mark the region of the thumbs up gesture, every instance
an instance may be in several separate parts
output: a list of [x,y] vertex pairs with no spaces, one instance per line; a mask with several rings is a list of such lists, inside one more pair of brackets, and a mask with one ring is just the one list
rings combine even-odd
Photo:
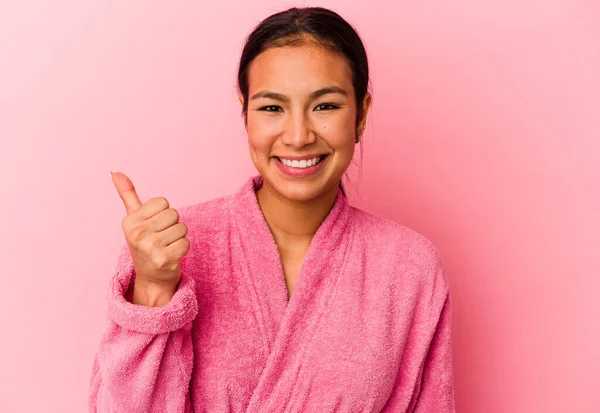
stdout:
[[135,269],[136,277],[133,300],[152,306],[161,306],[167,303],[172,297],[181,278],[180,261],[190,249],[190,243],[186,237],[188,230],[186,225],[179,221],[179,213],[174,209],[169,207],[168,201],[163,197],[155,197],[142,204],[131,181],[125,174],[118,172],[111,172],[112,180],[115,187],[125,206],[127,215],[122,222],[122,226],[129,248]]

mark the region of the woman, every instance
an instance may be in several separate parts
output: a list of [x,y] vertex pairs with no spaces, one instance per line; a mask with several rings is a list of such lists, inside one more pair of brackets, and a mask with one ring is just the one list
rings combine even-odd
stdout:
[[341,182],[364,128],[372,96],[367,92],[368,68],[366,53],[358,35],[347,22],[331,10],[315,7],[290,9],[268,17],[249,35],[240,60],[238,82],[251,158],[259,173],[249,178],[235,194],[174,210],[162,196],[142,204],[129,178],[117,172],[112,178],[128,212],[122,224],[126,237],[109,290],[109,321],[94,362],[90,390],[90,412],[454,412],[450,325],[451,313],[449,289],[439,255],[432,243],[414,230],[350,206]]

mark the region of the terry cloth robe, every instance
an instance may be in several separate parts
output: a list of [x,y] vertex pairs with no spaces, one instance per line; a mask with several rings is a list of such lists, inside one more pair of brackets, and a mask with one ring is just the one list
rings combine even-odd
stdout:
[[278,249],[254,193],[263,183],[262,175],[251,176],[236,193],[178,209],[180,220],[188,226],[189,251],[181,261],[182,277],[175,295],[163,308],[134,305],[125,298],[136,277],[127,245],[123,244],[114,275],[109,282],[107,323],[93,364],[89,396],[90,413],[288,412],[403,412],[436,413],[454,412],[451,336],[451,309],[449,287],[437,249],[422,235],[407,227],[351,206],[340,188],[332,208],[312,238],[290,299]]

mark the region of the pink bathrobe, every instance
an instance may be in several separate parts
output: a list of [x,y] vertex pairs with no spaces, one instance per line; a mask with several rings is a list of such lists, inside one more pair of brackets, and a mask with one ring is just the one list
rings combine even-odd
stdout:
[[181,262],[182,278],[174,297],[166,306],[153,308],[130,303],[125,297],[136,276],[126,243],[122,249],[108,291],[108,319],[92,368],[89,399],[90,412],[104,413],[171,412],[402,412],[437,413],[454,412],[451,336],[451,306],[449,287],[438,252],[428,239],[407,227],[351,206],[339,188],[333,207],[313,237],[289,302],[279,251],[257,201],[255,190],[262,185],[262,175],[251,176],[235,194],[176,209],[189,230],[190,250]]

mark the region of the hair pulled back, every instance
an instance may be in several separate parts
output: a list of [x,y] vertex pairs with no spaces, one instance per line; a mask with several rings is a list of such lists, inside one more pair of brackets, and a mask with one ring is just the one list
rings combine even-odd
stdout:
[[[358,34],[350,24],[334,11],[321,7],[293,7],[286,10],[273,14],[260,22],[248,36],[242,51],[238,69],[237,83],[239,92],[244,98],[242,114],[247,125],[248,95],[249,91],[248,78],[248,68],[253,59],[263,52],[272,47],[297,46],[308,44],[314,44],[345,59],[351,70],[357,110],[356,127],[361,114],[364,109],[362,103],[367,92],[369,80],[369,72],[368,61],[365,48]],[[345,197],[345,192],[340,180],[340,187]]]

